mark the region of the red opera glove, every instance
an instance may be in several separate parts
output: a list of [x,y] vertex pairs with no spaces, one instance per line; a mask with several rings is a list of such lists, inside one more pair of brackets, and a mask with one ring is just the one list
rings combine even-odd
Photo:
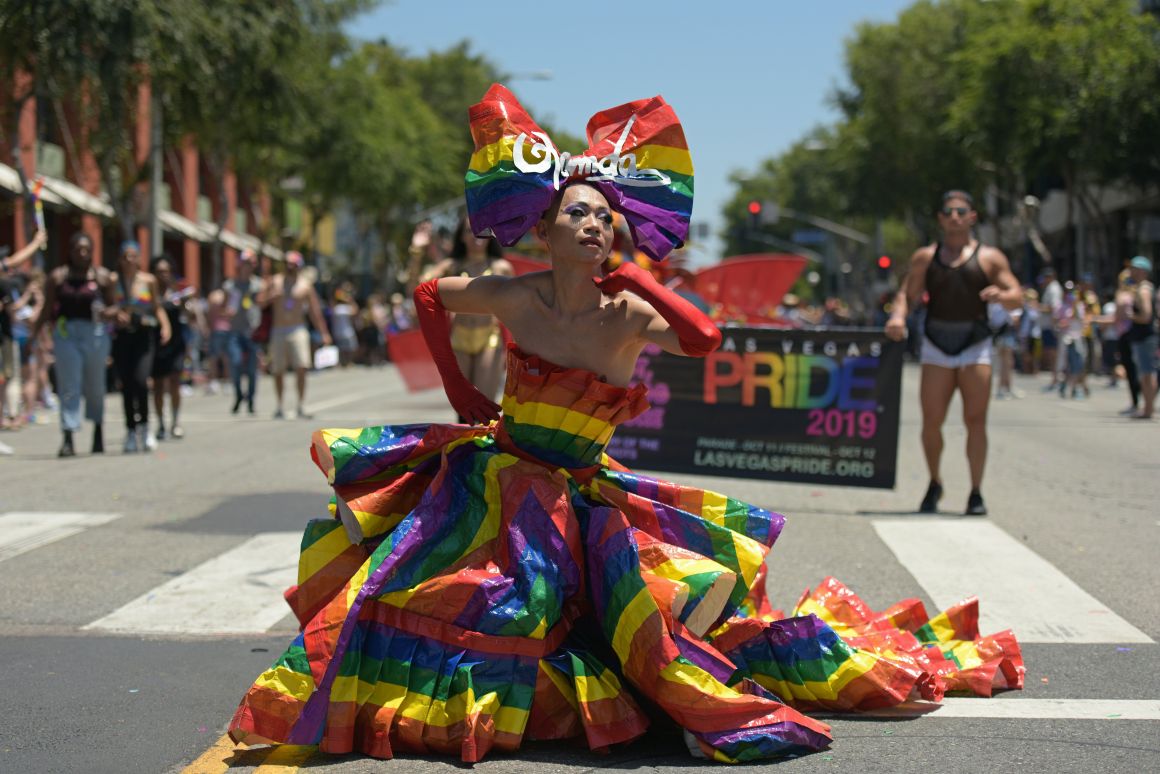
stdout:
[[682,349],[686,355],[703,358],[718,348],[721,342],[721,334],[711,319],[686,300],[671,290],[659,284],[648,271],[631,262],[625,262],[611,273],[593,281],[604,294],[613,295],[626,290],[644,299],[668,322],[677,335]]
[[413,296],[420,328],[441,377],[445,391],[451,405],[459,415],[472,423],[485,424],[500,417],[501,407],[482,393],[462,374],[450,344],[450,326],[446,310],[441,301],[438,291],[438,280],[429,280],[416,287]]

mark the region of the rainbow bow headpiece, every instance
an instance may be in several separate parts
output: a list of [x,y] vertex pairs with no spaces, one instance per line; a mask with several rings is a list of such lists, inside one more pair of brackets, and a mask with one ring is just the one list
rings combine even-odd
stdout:
[[540,218],[564,183],[581,180],[599,188],[613,209],[623,214],[637,248],[655,260],[661,260],[687,238],[693,200],[693,168],[684,133],[674,111],[660,96],[631,102],[594,114],[587,126],[588,149],[581,155],[561,154],[508,89],[494,83],[480,102],[470,108],[469,117],[475,148],[465,180],[467,208],[472,230],[477,236],[491,232],[505,247],[516,243]]

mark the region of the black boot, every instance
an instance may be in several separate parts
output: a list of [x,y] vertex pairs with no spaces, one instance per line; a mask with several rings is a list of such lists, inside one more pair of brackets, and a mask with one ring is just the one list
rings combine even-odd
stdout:
[[98,422],[94,426],[91,454],[104,454],[103,436],[102,425]]
[[918,512],[927,514],[936,513],[939,500],[943,494],[943,490],[940,483],[932,480],[919,508]]
[[73,438],[73,431],[63,431],[63,441],[58,453],[58,457],[62,458],[75,456],[75,452]]
[[233,414],[237,414],[240,408],[243,401],[243,396],[240,394],[238,394],[233,405],[231,413]]

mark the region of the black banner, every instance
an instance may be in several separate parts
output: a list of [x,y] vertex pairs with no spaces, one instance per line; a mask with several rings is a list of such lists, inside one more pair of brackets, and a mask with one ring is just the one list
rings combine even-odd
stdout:
[[895,486],[903,344],[887,340],[880,330],[858,329],[801,330],[758,328],[725,328],[721,349],[704,359],[672,356],[651,345],[638,361],[635,379],[647,385],[652,409],[617,429],[607,452],[629,468],[833,485],[890,488]]

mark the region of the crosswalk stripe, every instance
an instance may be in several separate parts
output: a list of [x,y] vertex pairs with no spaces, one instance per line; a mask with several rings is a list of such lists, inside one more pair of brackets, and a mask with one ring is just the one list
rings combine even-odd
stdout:
[[1011,628],[1022,643],[1151,643],[1151,638],[1106,607],[1043,558],[990,522],[977,520],[909,519],[876,520],[873,524],[879,536],[940,608],[948,607],[974,594],[980,598],[980,627],[985,634]]
[[8,512],[0,515],[0,562],[83,531],[91,527],[102,525],[120,518],[122,514],[102,513],[53,512]]
[[87,625],[83,629],[126,633],[179,634],[239,634],[264,632],[289,612],[282,592],[297,581],[297,563],[301,532],[259,533],[240,545],[155,588],[106,616]]
[[[862,717],[903,718],[1012,719],[1107,720],[1160,720],[1160,700],[1051,699],[999,698],[956,698],[945,698],[941,704],[911,702],[893,707],[859,712]],[[827,717],[842,717],[830,713]]]

